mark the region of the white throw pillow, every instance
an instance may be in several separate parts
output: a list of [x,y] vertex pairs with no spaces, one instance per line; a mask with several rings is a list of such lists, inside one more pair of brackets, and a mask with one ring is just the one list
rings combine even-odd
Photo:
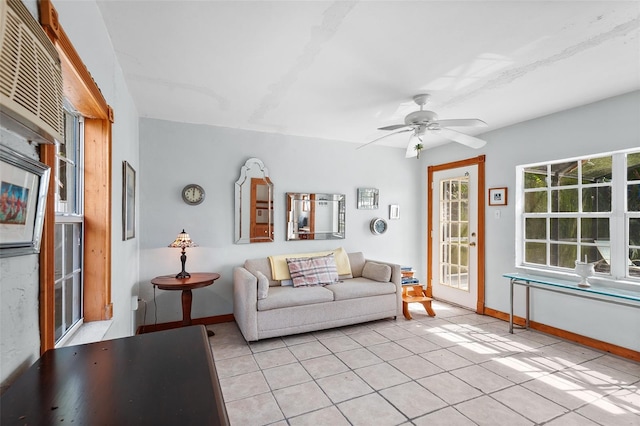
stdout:
[[268,294],[269,286],[269,282],[267,278],[262,272],[258,271],[257,270],[256,275],[258,282],[257,299],[263,299],[267,298]]
[[367,261],[364,266],[362,273],[362,277],[381,282],[389,282],[391,278],[391,268],[389,265],[383,264]]

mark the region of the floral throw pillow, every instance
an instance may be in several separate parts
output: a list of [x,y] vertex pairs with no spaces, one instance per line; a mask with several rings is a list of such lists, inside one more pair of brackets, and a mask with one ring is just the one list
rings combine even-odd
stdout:
[[325,256],[302,258],[287,258],[286,260],[294,287],[324,285],[334,283],[338,281],[338,275],[334,255],[330,254]]

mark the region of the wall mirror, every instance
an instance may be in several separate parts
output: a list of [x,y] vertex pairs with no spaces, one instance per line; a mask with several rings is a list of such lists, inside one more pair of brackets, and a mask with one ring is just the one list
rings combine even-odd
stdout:
[[357,209],[378,209],[379,195],[379,190],[375,188],[358,188],[357,193]]
[[345,194],[309,193],[287,193],[287,240],[318,240],[345,239]]
[[249,158],[241,169],[239,178],[235,184],[235,244],[242,244],[274,241],[273,220],[273,184],[268,175],[268,171],[261,160],[254,158]]

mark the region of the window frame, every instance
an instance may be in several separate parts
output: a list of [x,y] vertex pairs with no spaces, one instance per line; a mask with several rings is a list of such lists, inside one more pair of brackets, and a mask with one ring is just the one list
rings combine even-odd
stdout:
[[[112,319],[113,307],[111,299],[111,247],[112,227],[111,214],[112,192],[112,124],[114,120],[114,111],[106,102],[101,92],[59,22],[57,12],[50,0],[39,0],[40,22],[45,32],[54,45],[60,57],[64,86],[64,97],[85,117],[84,130],[85,149],[84,154],[85,170],[92,170],[84,178],[85,225],[84,230],[84,284],[83,305],[85,322]],[[54,292],[54,214],[54,180],[50,179],[40,258],[40,308],[41,354],[55,346]],[[41,145],[41,161],[53,168],[56,162],[55,145]]]
[[[73,225],[72,241],[68,243],[66,233],[60,237],[62,259],[57,264],[61,270],[59,275],[54,276],[54,295],[57,287],[61,283],[62,296],[60,305],[64,308],[59,312],[54,309],[55,324],[54,331],[55,348],[63,346],[73,334],[84,322],[83,296],[84,262],[83,258],[84,246],[84,132],[84,117],[76,111],[67,101],[65,105],[65,143],[56,142],[56,165],[54,174],[55,188],[55,227]],[[72,298],[74,302],[72,306],[66,305],[68,290],[72,291]],[[69,279],[78,280],[77,288],[75,282],[70,290],[64,285]],[[66,184],[66,205],[59,194]],[[65,257],[69,255],[73,256],[70,270],[68,270],[69,263]],[[61,155],[60,148],[65,145],[65,155]],[[58,323],[62,328],[62,334],[58,336]],[[71,312],[71,322],[67,322],[69,311]],[[64,170],[60,170],[63,163],[67,163]],[[74,247],[76,237],[79,241]],[[66,173],[63,180],[61,173]],[[57,234],[54,229],[54,239]],[[75,304],[79,300],[79,307]],[[69,152],[73,148],[73,153]]]
[[[629,218],[640,218],[640,212],[628,212],[627,197],[628,184],[627,177],[628,166],[627,159],[628,155],[640,152],[637,148],[587,155],[571,158],[540,162],[516,166],[516,231],[516,267],[525,269],[548,275],[575,276],[572,268],[551,265],[549,244],[563,244],[551,238],[549,226],[547,226],[545,239],[526,238],[526,219],[531,218],[544,218],[549,223],[550,218],[575,218],[578,222],[577,227],[580,228],[580,220],[584,218],[605,218],[609,219],[610,269],[609,273],[597,272],[594,278],[606,282],[628,282],[640,286],[640,276],[631,276],[629,266]],[[577,188],[579,207],[577,212],[553,212],[550,206],[551,200],[547,197],[547,212],[525,212],[525,194],[536,191],[530,188],[525,188],[525,169],[547,166],[547,176],[551,166],[555,164],[585,160],[607,156],[612,156],[611,201],[611,209],[607,212],[582,212],[582,187],[601,187],[609,184],[583,184],[581,179],[576,185],[564,186],[560,188]],[[547,245],[545,265],[526,261],[525,256],[527,242],[539,242]],[[565,244],[576,246],[578,251],[582,246],[592,246],[596,243],[574,242]],[[549,194],[558,188],[547,182],[544,190]]]

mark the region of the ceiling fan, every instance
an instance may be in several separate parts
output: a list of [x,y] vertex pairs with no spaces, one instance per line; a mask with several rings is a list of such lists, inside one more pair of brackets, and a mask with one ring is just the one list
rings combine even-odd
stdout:
[[[423,137],[429,132],[435,133],[445,138],[476,149],[483,147],[487,142],[483,140],[451,129],[448,127],[487,127],[486,123],[479,119],[449,119],[439,120],[438,116],[435,112],[422,109],[430,97],[430,94],[418,94],[413,97],[414,102],[420,107],[420,110],[409,113],[404,120],[404,124],[397,124],[379,128],[378,130],[393,131],[393,132],[378,138],[359,146],[358,149],[374,143],[382,139],[399,133],[412,132],[410,137],[406,155],[407,158],[416,156],[419,158],[420,151],[424,148],[423,143]],[[417,142],[412,138],[417,138]]]

